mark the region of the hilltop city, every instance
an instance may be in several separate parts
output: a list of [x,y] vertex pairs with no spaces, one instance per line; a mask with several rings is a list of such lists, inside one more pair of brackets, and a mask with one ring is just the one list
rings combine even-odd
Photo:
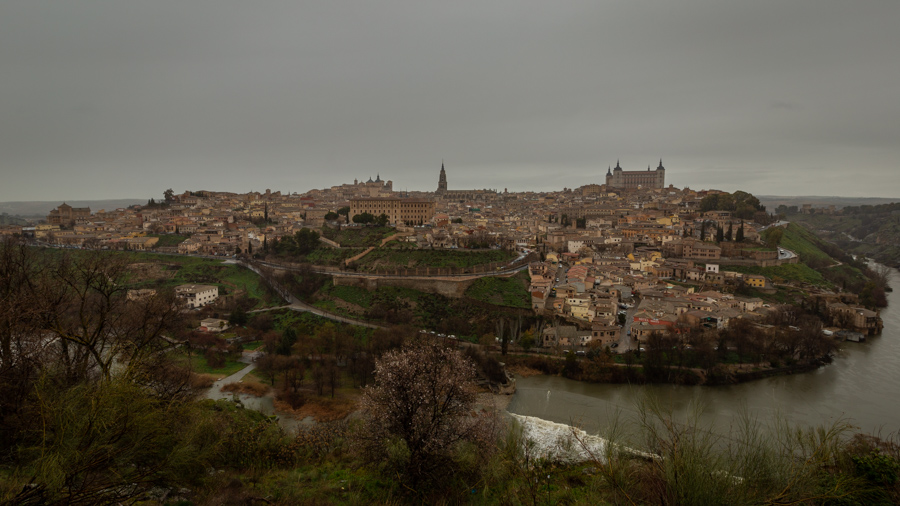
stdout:
[[[433,250],[495,249],[519,252],[518,265],[529,265],[531,309],[537,314],[561,316],[569,324],[545,329],[538,338],[540,346],[569,348],[596,345],[636,349],[650,334],[681,326],[727,329],[730,319],[765,315],[771,308],[761,297],[775,293],[774,282],[793,283],[752,273],[753,268],[798,264],[798,254],[777,245],[765,231],[787,225],[775,222],[752,194],[680,188],[665,184],[666,171],[661,159],[656,169],[625,171],[619,161],[608,169],[603,182],[555,192],[512,192],[489,189],[451,189],[445,164],[441,165],[435,192],[395,191],[393,182],[380,176],[292,195],[270,190],[242,194],[204,190],[176,193],[168,189],[160,202],[111,210],[76,209],[64,203],[49,212],[46,222],[31,227],[5,226],[0,233],[21,234],[38,242],[65,247],[128,250],[214,256],[257,255],[268,253],[270,246],[303,230],[329,230],[377,224],[395,227],[392,239],[405,248]],[[882,324],[878,313],[862,306],[855,294],[834,292],[799,282],[826,307],[827,322],[856,341],[880,331]],[[373,247],[331,262],[333,270],[360,270],[359,263]],[[323,235],[319,240],[327,247],[342,247]],[[636,292],[642,295],[637,309],[630,304]],[[441,274],[439,268],[417,274]],[[418,273],[394,271],[399,276]]]

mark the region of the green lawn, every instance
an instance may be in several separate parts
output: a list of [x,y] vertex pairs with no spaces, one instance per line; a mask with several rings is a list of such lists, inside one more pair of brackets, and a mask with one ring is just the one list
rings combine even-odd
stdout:
[[828,286],[830,283],[818,272],[804,264],[788,264],[777,266],[767,267],[722,265],[719,270],[726,271],[732,271],[747,274],[755,274],[765,276],[777,283],[785,281],[797,281],[822,286]]
[[181,243],[188,239],[188,236],[176,234],[148,234],[148,237],[156,237],[160,239],[154,247],[169,247],[176,246]]
[[465,295],[473,299],[495,305],[522,308],[531,308],[531,297],[521,276],[517,275],[510,278],[488,277],[478,279],[466,290]]
[[363,288],[352,286],[334,286],[329,282],[322,291],[325,294],[359,306],[363,308],[370,308],[374,297],[372,293]]
[[231,358],[227,358],[222,368],[213,368],[209,366],[205,357],[199,353],[192,353],[190,357],[185,354],[179,354],[176,358],[176,362],[186,366],[190,365],[192,370],[196,373],[201,374],[211,374],[228,376],[235,373],[248,366],[248,364],[235,360]]

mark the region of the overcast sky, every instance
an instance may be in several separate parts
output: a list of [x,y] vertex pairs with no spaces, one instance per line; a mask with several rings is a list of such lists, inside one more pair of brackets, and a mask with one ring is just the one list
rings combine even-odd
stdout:
[[694,188],[742,189],[759,194],[900,197],[900,1],[788,0],[720,1],[534,1],[476,2],[152,0],[69,1],[3,0],[0,9],[0,201],[161,197],[165,188],[246,192],[267,189],[298,192],[374,177],[393,180],[395,189],[435,190],[442,158],[451,189],[552,190],[602,182],[608,166],[619,160],[627,171],[665,162],[667,183]]

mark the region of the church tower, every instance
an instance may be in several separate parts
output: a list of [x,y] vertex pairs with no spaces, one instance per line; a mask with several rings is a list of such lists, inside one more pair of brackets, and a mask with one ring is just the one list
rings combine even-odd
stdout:
[[447,191],[447,183],[446,174],[443,161],[442,163],[439,178],[437,193],[443,193]]

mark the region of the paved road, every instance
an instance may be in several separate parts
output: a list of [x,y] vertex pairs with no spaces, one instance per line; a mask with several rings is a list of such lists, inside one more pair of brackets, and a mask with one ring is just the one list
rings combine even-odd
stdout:
[[304,303],[299,300],[286,307],[292,311],[303,312],[308,312],[327,319],[339,322],[376,329],[386,329],[386,327],[362,321],[344,317],[327,312]]
[[637,306],[639,305],[639,301],[635,300],[632,308],[627,309],[625,323],[621,331],[621,336],[617,350],[620,354],[638,347],[634,338],[629,333],[633,324],[634,315],[637,311]]
[[788,259],[792,258],[797,256],[793,251],[782,248],[779,248],[778,251],[779,252],[778,256],[779,260]]

